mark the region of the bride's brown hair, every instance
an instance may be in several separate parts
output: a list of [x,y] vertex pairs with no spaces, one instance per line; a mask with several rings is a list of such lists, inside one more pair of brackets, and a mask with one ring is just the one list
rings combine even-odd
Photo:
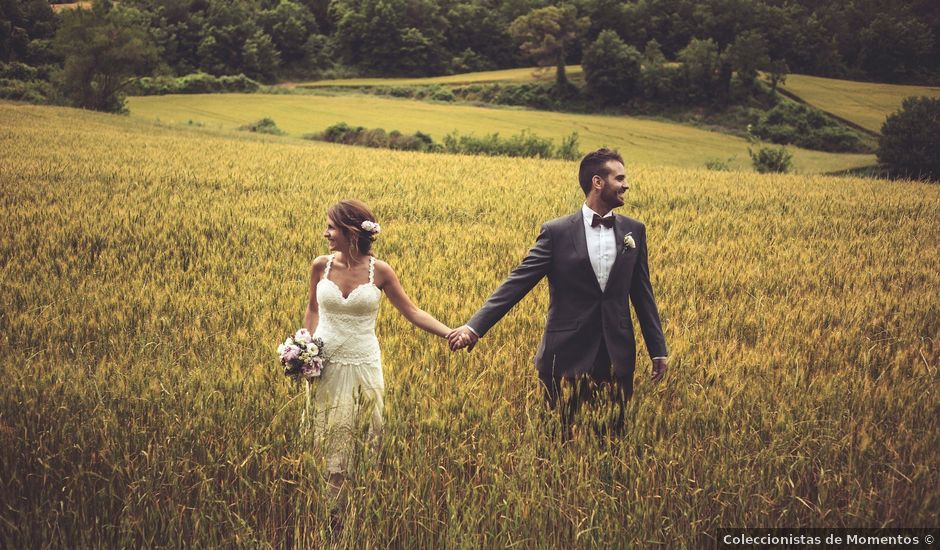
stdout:
[[348,237],[355,253],[366,255],[371,254],[371,248],[376,235],[362,228],[362,222],[367,221],[375,223],[376,219],[367,206],[359,200],[343,200],[331,206],[328,210],[327,214],[332,223]]

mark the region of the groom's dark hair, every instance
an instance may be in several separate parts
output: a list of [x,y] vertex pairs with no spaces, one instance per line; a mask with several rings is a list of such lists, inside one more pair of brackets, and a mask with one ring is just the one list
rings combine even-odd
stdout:
[[581,160],[579,171],[579,182],[586,196],[590,192],[593,176],[598,175],[605,179],[610,173],[606,165],[608,161],[615,160],[624,165],[623,157],[615,150],[606,148],[602,148],[589,153]]

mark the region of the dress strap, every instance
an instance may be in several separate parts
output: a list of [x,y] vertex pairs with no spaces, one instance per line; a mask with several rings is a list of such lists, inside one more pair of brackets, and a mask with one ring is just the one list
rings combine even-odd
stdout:
[[330,254],[328,258],[327,264],[324,273],[323,278],[328,278],[334,258],[335,254]]
[[374,272],[375,258],[374,256],[370,256],[369,273],[369,284],[374,284]]

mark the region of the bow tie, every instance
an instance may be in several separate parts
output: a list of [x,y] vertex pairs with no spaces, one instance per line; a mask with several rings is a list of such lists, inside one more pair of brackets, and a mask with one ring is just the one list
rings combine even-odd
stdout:
[[593,227],[597,227],[598,225],[602,225],[607,228],[612,228],[615,220],[613,216],[601,217],[595,213],[592,218],[591,225]]

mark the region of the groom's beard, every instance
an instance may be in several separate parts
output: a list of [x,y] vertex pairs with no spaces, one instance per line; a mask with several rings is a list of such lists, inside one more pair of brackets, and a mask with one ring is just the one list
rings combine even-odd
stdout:
[[602,202],[608,209],[612,210],[618,207],[623,206],[625,202],[623,196],[619,195],[617,190],[611,189],[605,189],[601,195]]

